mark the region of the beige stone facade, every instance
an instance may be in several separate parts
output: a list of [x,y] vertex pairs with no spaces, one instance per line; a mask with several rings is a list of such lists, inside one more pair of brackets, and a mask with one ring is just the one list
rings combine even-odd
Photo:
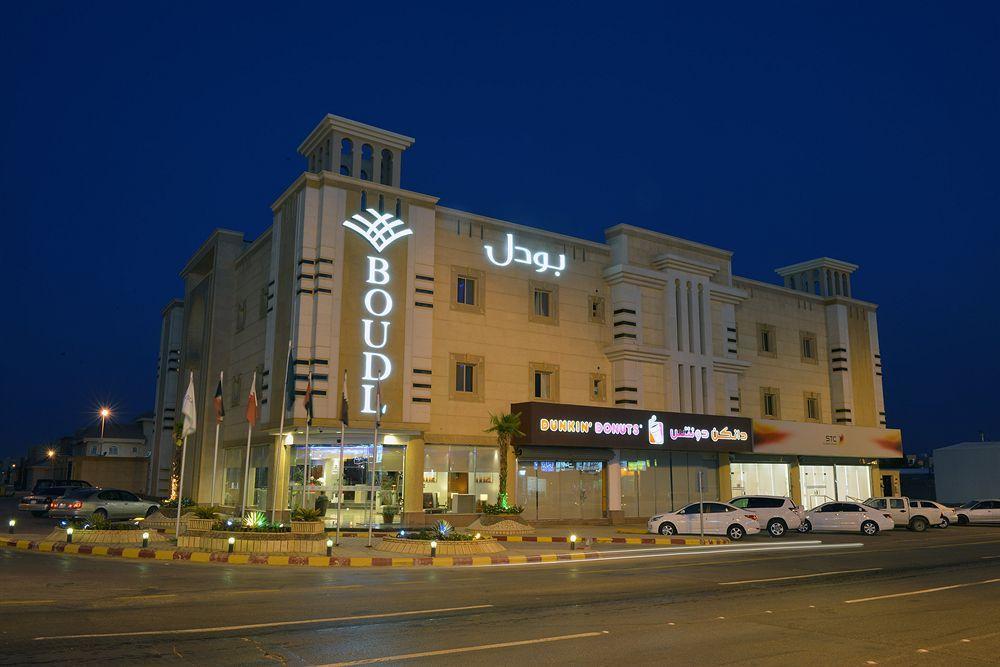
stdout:
[[[668,413],[681,425],[684,414],[813,424],[831,444],[857,426],[881,428],[898,444],[899,432],[886,429],[875,306],[851,296],[852,264],[824,258],[780,269],[783,286],[734,276],[732,252],[630,225],[611,226],[600,243],[439,206],[437,198],[399,188],[402,158],[413,139],[330,115],[299,146],[308,167],[272,204],[273,226],[252,242],[229,230],[216,230],[182,270],[185,285],[180,374],[194,372],[202,422],[189,442],[187,487],[198,501],[241,506],[248,428],[244,415],[252,377],[262,407],[251,437],[249,505],[278,514],[301,503],[306,421],[303,397],[308,382],[313,390],[308,504],[322,491],[333,500],[342,489],[350,496],[343,524],[367,522],[375,398],[380,372],[383,411],[375,467],[376,522],[402,522],[424,513],[468,515],[497,500],[498,463],[494,439],[485,432],[490,415],[524,402]],[[801,452],[761,455],[718,447],[674,452],[668,443],[656,454],[605,446],[590,459],[575,449],[510,457],[510,493],[533,520],[631,520],[690,500],[699,471],[713,478],[700,484],[713,497],[728,498],[736,491],[776,489],[798,499],[876,491],[880,478],[875,461],[893,448],[861,456],[803,441]],[[216,457],[212,396],[222,372],[226,411]],[[338,450],[344,373],[350,408],[343,465]],[[288,381],[295,391],[281,428]],[[285,378],[289,348],[295,378]]]

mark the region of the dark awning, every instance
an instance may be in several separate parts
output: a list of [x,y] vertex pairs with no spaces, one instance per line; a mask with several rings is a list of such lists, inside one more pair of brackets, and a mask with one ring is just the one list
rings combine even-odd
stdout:
[[611,460],[614,456],[613,451],[609,449],[599,448],[564,447],[542,446],[525,446],[514,449],[519,461],[597,461],[606,462]]

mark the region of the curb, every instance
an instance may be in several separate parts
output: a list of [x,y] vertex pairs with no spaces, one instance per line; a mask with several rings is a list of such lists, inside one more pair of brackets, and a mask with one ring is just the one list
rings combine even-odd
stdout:
[[[594,543],[603,544],[679,545],[688,546],[717,545],[725,545],[730,543],[729,538],[711,537],[706,537],[703,542],[699,538],[663,537],[600,537],[588,538],[578,535],[578,541],[589,539]],[[516,542],[559,543],[565,543],[569,541],[568,536],[493,536],[497,541]]]
[[23,540],[5,540],[0,543],[1,547],[32,551],[141,559],[277,566],[344,567],[460,567],[498,565],[511,565],[593,559],[602,558],[599,552],[579,552],[554,554],[495,556],[413,557],[365,557],[311,556],[300,555],[284,556],[219,552],[197,552],[129,547],[113,547],[85,544],[72,544]]

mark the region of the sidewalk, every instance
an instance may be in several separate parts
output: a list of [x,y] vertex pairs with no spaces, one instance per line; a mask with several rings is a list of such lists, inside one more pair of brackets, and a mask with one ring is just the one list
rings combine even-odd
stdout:
[[[6,536],[0,543],[0,547],[31,551],[140,559],[236,564],[325,567],[387,567],[511,565],[602,558],[602,552],[588,549],[583,540],[579,540],[576,550],[571,549],[566,536],[517,536],[499,539],[505,542],[506,553],[480,556],[402,557],[368,548],[366,538],[342,538],[341,545],[333,548],[331,556],[279,554],[258,554],[181,550],[170,546],[143,548],[135,546],[121,546],[67,543],[63,541],[48,541],[46,535],[25,535]],[[651,537],[643,540],[640,544],[658,544],[681,547],[699,545],[698,538],[669,538]],[[593,537],[596,544],[609,543],[639,544],[638,538]],[[542,543],[550,545],[548,553],[540,553],[537,546]],[[726,540],[715,540],[709,543],[706,537],[706,544],[725,544]]]

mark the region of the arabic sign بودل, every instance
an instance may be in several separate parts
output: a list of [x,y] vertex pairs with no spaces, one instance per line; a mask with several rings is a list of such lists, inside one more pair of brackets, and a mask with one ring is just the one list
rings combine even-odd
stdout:
[[752,421],[748,418],[569,405],[530,402],[511,405],[511,412],[521,413],[521,429],[526,435],[514,439],[515,445],[600,447],[655,450],[714,451],[749,452],[753,449]]
[[514,245],[514,237],[513,233],[507,233],[505,239],[504,255],[499,260],[495,254],[493,246],[488,244],[484,244],[484,251],[488,260],[493,264],[500,267],[505,267],[513,263],[523,264],[535,267],[536,273],[543,273],[551,269],[556,277],[560,276],[566,265],[565,255],[561,253],[557,255],[559,261],[554,264],[550,262],[551,258],[549,252],[539,251],[533,252],[527,247]]

